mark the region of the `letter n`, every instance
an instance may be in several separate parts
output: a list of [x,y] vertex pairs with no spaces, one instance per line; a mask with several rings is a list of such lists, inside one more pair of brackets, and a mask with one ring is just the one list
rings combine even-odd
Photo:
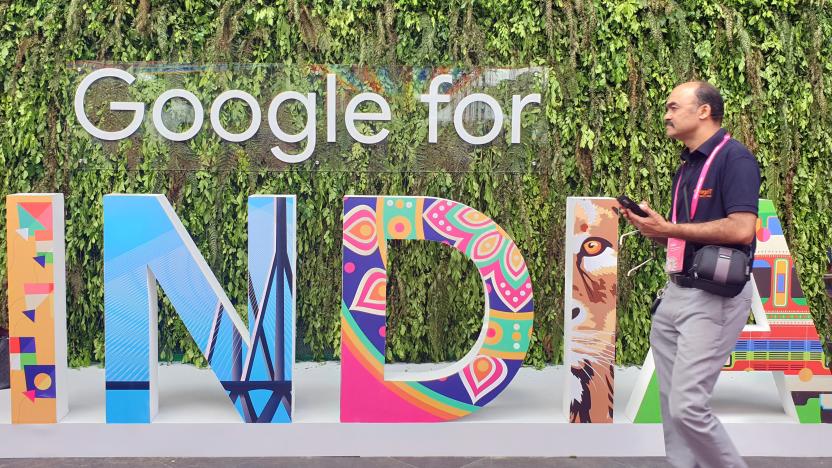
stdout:
[[252,196],[248,202],[248,306],[249,329],[247,329],[166,198],[161,195],[107,195],[104,200],[104,246],[106,393],[106,418],[108,423],[131,423],[150,422],[157,410],[157,280],[245,422],[290,422],[292,399],[291,385],[294,356],[295,240],[295,196]]

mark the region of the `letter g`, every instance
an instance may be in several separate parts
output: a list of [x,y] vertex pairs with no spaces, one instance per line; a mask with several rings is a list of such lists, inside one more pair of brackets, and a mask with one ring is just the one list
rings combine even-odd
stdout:
[[124,70],[112,68],[105,68],[91,72],[82,80],[75,93],[74,106],[77,119],[83,128],[93,136],[102,140],[114,141],[126,138],[133,134],[142,123],[145,107],[143,103],[135,102],[110,102],[110,109],[114,111],[134,111],[133,121],[124,129],[119,131],[105,131],[98,128],[88,119],[84,109],[84,101],[88,88],[99,79],[106,78],[116,78],[125,81],[129,86],[136,78]]

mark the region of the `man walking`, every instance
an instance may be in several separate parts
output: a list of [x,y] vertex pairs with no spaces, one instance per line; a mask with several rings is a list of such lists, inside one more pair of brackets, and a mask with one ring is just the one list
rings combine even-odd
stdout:
[[653,317],[650,341],[658,374],[666,454],[671,464],[677,467],[742,467],[746,466],[718,419],[711,413],[710,400],[716,380],[749,316],[752,287],[749,280],[738,296],[725,297],[693,287],[689,273],[696,251],[707,244],[745,250],[753,258],[760,180],[760,171],[756,160],[749,150],[722,130],[723,100],[718,90],[706,82],[690,82],[677,86],[667,99],[664,119],[667,135],[685,144],[681,155],[682,163],[673,180],[671,220],[666,220],[643,202],[640,206],[649,216],[641,217],[626,209],[622,213],[643,235],[668,248],[667,267],[669,280]]

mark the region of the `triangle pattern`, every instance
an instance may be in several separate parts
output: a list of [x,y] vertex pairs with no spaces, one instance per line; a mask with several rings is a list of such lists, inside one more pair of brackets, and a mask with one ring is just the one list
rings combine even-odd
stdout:
[[255,411],[255,415],[259,416],[262,414],[269,399],[274,392],[270,390],[260,389],[256,389],[252,390],[249,390],[249,398],[250,398]]
[[33,309],[31,310],[24,310],[23,313],[27,318],[33,322],[35,321],[35,312],[37,312]]
[[28,240],[29,238],[29,229],[27,228],[20,228],[15,231],[25,240]]
[[33,258],[41,267],[45,267],[46,263],[46,257],[42,255],[34,257]]
[[23,208],[23,204],[18,205],[19,225],[23,228],[27,229],[30,231],[45,230],[45,227],[33,216],[27,211]]
[[19,205],[20,206],[46,228],[51,228],[51,202],[24,202]]
[[25,297],[25,305],[27,310],[36,309],[48,296],[48,294],[27,294]]

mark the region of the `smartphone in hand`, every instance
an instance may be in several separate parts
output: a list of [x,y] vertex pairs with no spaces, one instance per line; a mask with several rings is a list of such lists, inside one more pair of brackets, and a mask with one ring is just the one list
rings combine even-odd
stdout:
[[635,202],[631,199],[625,195],[620,195],[622,196],[617,197],[617,201],[622,205],[622,207],[628,210],[636,215],[640,217],[648,217],[648,214]]

